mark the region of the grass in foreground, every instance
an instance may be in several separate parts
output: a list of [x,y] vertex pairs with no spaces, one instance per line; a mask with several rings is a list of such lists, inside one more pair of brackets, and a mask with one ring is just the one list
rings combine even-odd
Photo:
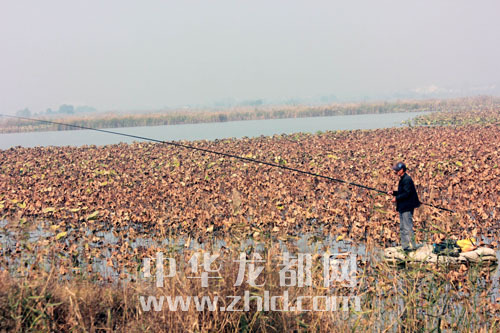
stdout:
[[[238,272],[239,252],[228,249],[219,252],[222,258],[219,279],[213,279],[207,288],[201,286],[200,280],[188,278],[191,274],[187,260],[193,253],[188,251],[165,253],[166,257],[175,257],[178,264],[176,277],[166,278],[163,287],[155,287],[155,280],[142,278],[142,266],[136,274],[135,282],[96,283],[91,275],[73,273],[69,279],[60,277],[55,266],[48,271],[40,268],[35,260],[26,268],[22,264],[13,275],[2,270],[0,282],[0,321],[4,329],[11,331],[122,331],[217,332],[363,331],[413,332],[451,330],[461,332],[481,331],[490,332],[498,331],[500,323],[500,304],[494,300],[495,287],[488,272],[477,267],[452,269],[444,266],[419,266],[402,269],[387,266],[374,255],[361,260],[358,256],[356,283],[353,287],[345,286],[346,280],[337,282],[327,289],[322,284],[323,272],[321,264],[315,259],[311,267],[313,287],[280,287],[280,270],[283,257],[275,244],[267,243],[267,251],[261,252],[263,272],[256,281],[263,286],[251,288],[246,281],[240,286],[234,286]],[[336,296],[337,306],[336,311],[259,311],[256,299],[252,299],[247,310],[236,312],[213,310],[197,311],[193,305],[186,311],[170,311],[166,301],[158,312],[153,307],[147,312],[140,300],[140,296],[180,296],[219,297],[219,304],[228,309],[231,299],[226,296],[244,296],[247,290],[252,297],[264,297],[265,289],[271,296],[289,294],[290,304],[296,304],[298,296],[303,296],[303,309],[313,309],[312,299],[318,297],[320,309],[326,309],[325,296]],[[353,294],[360,298],[360,308],[356,308]],[[277,302],[278,308],[283,309],[284,304],[282,299]],[[374,248],[368,245],[366,253],[374,253]],[[242,300],[235,308],[244,309]],[[344,295],[349,298],[344,309]]]

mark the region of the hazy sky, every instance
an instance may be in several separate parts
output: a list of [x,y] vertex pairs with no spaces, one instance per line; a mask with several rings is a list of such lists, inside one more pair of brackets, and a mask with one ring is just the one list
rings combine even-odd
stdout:
[[228,98],[241,100],[261,98],[274,99],[334,94],[342,99],[366,94],[371,95],[430,86],[486,85],[500,82],[500,1],[441,0],[395,1],[318,1],[158,0],[74,0],[0,0],[0,113],[12,113],[27,106],[34,112],[56,107],[63,103],[93,106],[101,110],[155,109],[186,104],[207,104]]

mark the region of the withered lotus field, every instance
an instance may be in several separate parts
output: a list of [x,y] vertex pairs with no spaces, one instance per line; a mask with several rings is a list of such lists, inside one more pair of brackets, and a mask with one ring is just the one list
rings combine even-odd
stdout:
[[[315,232],[341,236],[355,240],[371,240],[381,245],[397,242],[399,237],[398,218],[389,197],[362,189],[270,167],[178,148],[163,144],[137,143],[129,145],[123,144],[101,147],[89,146],[79,147],[14,148],[0,152],[0,216],[11,221],[48,220],[61,232],[68,228],[75,230],[116,227],[127,234],[131,226],[138,225],[146,232],[162,235],[171,234],[205,238],[232,235],[242,238],[265,233],[293,234]],[[193,142],[193,145],[305,170],[385,190],[395,189],[397,181],[389,166],[400,160],[405,161],[416,184],[421,201],[455,210],[453,214],[422,205],[415,214],[416,226],[420,238],[422,230],[448,232],[460,238],[478,234],[496,235],[498,230],[500,182],[499,153],[500,139],[498,125],[470,126],[457,127],[422,127],[330,132],[317,135],[301,134],[266,137]]]
[[429,125],[450,126],[478,124],[500,124],[500,114],[498,111],[498,106],[493,103],[489,105],[482,105],[465,112],[456,112],[448,110],[443,112],[436,112],[416,117],[410,123],[417,125]]
[[[389,196],[364,189],[267,166],[162,144],[135,143],[104,146],[25,148],[19,147],[0,151],[0,304],[0,322],[10,330],[67,331],[71,330],[172,331],[297,331],[309,329],[321,332],[344,330],[402,329],[408,331],[443,329],[458,331],[496,331],[499,323],[498,286],[488,272],[474,269],[424,266],[400,271],[389,267],[377,255],[379,249],[399,242],[399,220]],[[395,189],[398,180],[390,168],[397,161],[405,161],[416,184],[422,202],[452,209],[453,213],[422,205],[414,215],[418,242],[431,242],[445,237],[489,239],[489,246],[497,247],[500,202],[499,164],[500,128],[498,122],[479,124],[329,132],[321,134],[298,134],[267,137],[190,142],[195,146],[304,170],[384,190]],[[249,287],[253,295],[263,297],[266,288],[279,296],[285,289],[277,276],[283,253],[275,241],[314,233],[313,242],[327,238],[364,247],[366,257],[358,257],[357,286],[350,290],[319,287],[290,289],[292,297],[321,297],[351,293],[361,296],[361,312],[267,312],[252,308],[249,312],[198,311],[178,312],[168,310],[144,312],[138,298],[154,291],[157,296],[220,295],[240,295]],[[188,258],[199,249],[188,247],[191,242],[208,243],[214,239],[224,239],[225,246],[208,246],[203,251],[218,251],[223,259],[221,278],[205,289],[187,277]],[[249,239],[265,243],[265,287],[234,286],[239,251],[258,253],[256,247],[241,248]],[[143,259],[155,257],[158,250],[179,261],[179,275],[166,281],[165,287],[153,289],[144,279]],[[312,272],[316,284],[324,270],[318,260],[322,253],[314,253]],[[184,239],[185,243],[161,243],[173,239]],[[106,243],[107,236],[115,241]]]

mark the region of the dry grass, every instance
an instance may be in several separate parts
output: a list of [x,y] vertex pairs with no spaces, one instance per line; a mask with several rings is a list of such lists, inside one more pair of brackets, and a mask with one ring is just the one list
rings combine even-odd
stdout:
[[[237,258],[239,252],[228,250],[220,256],[225,258],[219,275],[223,278],[211,280],[207,288],[201,287],[200,281],[188,278],[187,267],[180,267],[176,276],[165,280],[164,288],[157,288],[151,280],[139,279],[135,282],[95,283],[90,276],[73,276],[68,280],[61,279],[54,268],[48,272],[34,267],[19,269],[15,278],[3,271],[0,281],[0,319],[3,329],[10,331],[59,331],[94,332],[98,331],[205,332],[276,332],[309,331],[325,332],[340,331],[383,331],[406,332],[451,330],[463,332],[478,331],[498,331],[500,306],[491,300],[491,286],[488,272],[476,268],[452,270],[448,267],[435,267],[421,266],[405,269],[392,268],[377,260],[375,256],[368,256],[366,262],[359,261],[356,288],[339,287],[322,288],[322,268],[319,260],[313,260],[313,287],[282,287],[279,282],[280,252],[274,244],[269,244],[268,251],[260,254],[265,258],[263,276],[265,282],[264,287],[234,286],[239,265],[232,261]],[[255,301],[251,301],[249,311],[234,312],[224,311],[197,311],[192,305],[188,311],[169,311],[165,301],[162,311],[144,311],[139,300],[139,296],[219,296],[227,309],[230,301],[226,296],[244,295],[246,289],[253,295],[262,297],[265,289],[272,295],[282,295],[286,289],[292,302],[297,296],[358,295],[361,300],[361,312],[356,311],[351,301],[347,312],[342,310],[339,298],[339,310],[326,312],[272,311],[258,311]],[[181,263],[189,257],[191,252],[170,254]],[[304,308],[311,308],[310,302],[305,301]],[[374,253],[369,245],[367,253]],[[240,302],[237,308],[243,309]]]

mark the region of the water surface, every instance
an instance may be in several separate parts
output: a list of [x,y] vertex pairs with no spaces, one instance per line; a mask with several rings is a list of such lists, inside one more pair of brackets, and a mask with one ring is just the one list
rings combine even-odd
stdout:
[[[318,131],[339,130],[373,129],[404,126],[403,122],[428,112],[370,114],[337,116],[259,120],[237,121],[218,123],[209,123],[174,125],[118,128],[110,129],[112,131],[166,141],[216,139],[267,136],[271,136],[275,134],[288,134],[302,132],[314,133]],[[42,146],[64,146],[101,145],[116,144],[122,142],[128,143],[141,140],[88,130],[72,130],[65,131],[35,132],[0,134],[0,149],[6,149],[17,146],[29,147]]]

